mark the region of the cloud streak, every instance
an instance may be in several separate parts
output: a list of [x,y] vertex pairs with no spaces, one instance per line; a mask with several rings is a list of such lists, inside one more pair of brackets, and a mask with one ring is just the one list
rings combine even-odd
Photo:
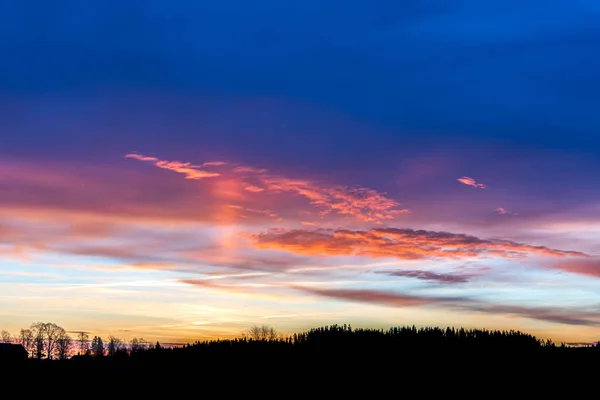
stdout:
[[320,209],[323,216],[331,213],[352,216],[363,222],[380,222],[393,219],[396,215],[409,213],[409,209],[399,209],[399,203],[372,189],[356,187],[334,186],[325,187],[306,180],[296,180],[280,177],[262,175],[261,179],[263,184],[272,192],[289,192],[305,197],[313,205]]
[[149,157],[133,153],[125,155],[125,157],[141,161],[151,162],[156,166],[160,168],[169,170],[186,175],[184,179],[197,180],[208,178],[213,178],[222,175],[219,173],[207,171],[200,169],[206,166],[218,166],[226,164],[225,162],[208,162],[201,165],[193,165],[189,162],[171,161],[161,160],[154,157]]
[[486,185],[479,183],[477,183],[475,179],[468,177],[464,176],[462,177],[457,179],[457,181],[466,185],[471,186],[476,188],[485,189],[486,187]]
[[511,211],[505,209],[505,208],[500,207],[494,210],[500,215],[518,215],[518,214]]
[[290,298],[290,295],[282,294],[271,292],[265,292],[265,288],[272,288],[276,285],[262,284],[223,284],[212,281],[197,279],[182,279],[177,282],[214,291],[224,292],[230,294],[241,295],[254,298],[260,298],[279,301],[286,298]]
[[[227,179],[242,179],[240,185],[246,191],[253,194],[265,193],[272,194],[282,194],[286,193],[306,198],[309,203],[320,210],[321,215],[337,214],[343,216],[351,216],[362,222],[380,223],[394,219],[397,215],[411,213],[407,208],[400,208],[400,204],[395,200],[388,198],[385,194],[372,189],[360,187],[351,187],[339,185],[328,185],[307,180],[289,178],[268,173],[268,170],[246,166],[235,166],[228,172],[237,178],[231,177]],[[221,162],[206,163],[199,166],[193,165],[189,162],[169,161],[137,154],[129,154],[124,157],[142,161],[151,162],[157,167],[170,170],[185,175],[186,179],[200,180],[200,179],[221,177],[225,172],[216,173],[203,170],[203,166],[214,165],[226,165]]]
[[413,278],[421,280],[429,281],[447,284],[454,284],[465,283],[469,281],[470,276],[450,274],[438,273],[433,272],[429,271],[417,270],[397,270],[393,271],[377,271],[378,274],[382,274],[390,276],[399,277],[404,277]]
[[589,259],[572,259],[546,264],[552,268],[565,272],[570,273],[588,276],[596,278],[600,278],[600,258],[591,258]]
[[376,290],[322,289],[294,286],[294,289],[319,296],[333,299],[350,301],[390,307],[397,307],[436,306],[453,310],[493,314],[510,315],[547,322],[570,325],[583,326],[600,326],[600,312],[584,312],[571,309],[548,307],[533,307],[506,305],[501,305],[474,300],[463,297],[428,297],[381,291]]
[[509,258],[523,257],[529,254],[558,257],[571,256],[585,257],[584,253],[573,251],[552,249],[544,246],[534,246],[501,239],[481,239],[474,236],[454,233],[407,229],[385,228],[365,231],[337,230],[306,230],[274,229],[251,236],[257,248],[281,250],[297,254],[339,256],[358,256],[378,258],[393,258],[409,260],[424,259],[457,259],[490,256]]

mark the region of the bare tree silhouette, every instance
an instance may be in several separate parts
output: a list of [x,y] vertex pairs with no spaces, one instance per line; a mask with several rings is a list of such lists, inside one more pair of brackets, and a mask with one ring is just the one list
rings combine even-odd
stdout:
[[72,345],[72,340],[70,336],[63,330],[59,334],[56,340],[56,353],[59,359],[63,360],[68,358],[70,354],[70,350]]
[[0,343],[10,343],[13,341],[9,332],[5,330],[2,330],[0,333]]
[[88,332],[84,331],[69,331],[72,333],[77,333],[76,340],[78,343],[78,354],[80,355],[84,355],[88,354],[89,350],[89,337]]
[[242,337],[247,340],[262,341],[275,341],[279,339],[281,335],[272,327],[267,325],[257,326],[255,325],[242,332]]
[[34,331],[34,335],[36,339],[36,352],[39,358],[43,358],[44,350],[46,358],[51,359],[55,354],[58,339],[63,335],[66,335],[66,331],[61,327],[54,323],[46,322],[48,323],[39,322],[31,324],[31,330]]
[[34,352],[34,346],[35,340],[34,342],[35,337],[34,333],[32,329],[24,329],[22,328],[19,333],[19,337],[18,340],[20,344],[24,347],[30,356],[33,356]]
[[135,353],[141,351],[146,350],[148,347],[149,342],[146,341],[142,338],[137,338],[135,337],[131,339],[130,344],[130,351],[131,353]]

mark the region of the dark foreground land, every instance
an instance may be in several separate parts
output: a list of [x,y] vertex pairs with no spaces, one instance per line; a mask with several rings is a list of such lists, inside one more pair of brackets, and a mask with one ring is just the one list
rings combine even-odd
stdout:
[[56,382],[65,381],[70,390],[79,385],[97,384],[100,391],[108,388],[123,396],[135,395],[154,398],[201,397],[293,398],[350,397],[431,398],[441,396],[445,398],[492,398],[537,399],[556,398],[569,399],[600,398],[600,347],[573,348],[558,346],[519,332],[503,332],[401,328],[393,328],[389,331],[357,330],[335,326],[317,329],[282,340],[246,340],[199,342],[182,348],[168,349],[158,347],[133,353],[121,352],[113,356],[86,356],[63,360],[47,360],[27,359],[3,364],[16,376],[39,377]]

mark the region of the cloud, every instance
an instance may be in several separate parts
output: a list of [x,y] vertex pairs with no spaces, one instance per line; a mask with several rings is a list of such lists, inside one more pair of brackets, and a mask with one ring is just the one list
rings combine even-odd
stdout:
[[480,312],[478,313],[510,315],[553,323],[582,326],[600,326],[600,312],[583,312],[572,309],[549,307],[536,307],[501,305],[479,301],[463,297],[428,297],[373,290],[325,289],[308,288],[300,286],[293,286],[294,289],[320,296],[335,299],[392,307],[436,306],[457,311]]
[[209,162],[199,166],[193,165],[189,162],[171,161],[160,160],[154,157],[150,157],[137,154],[128,154],[124,157],[144,161],[152,162],[157,167],[184,174],[186,179],[197,180],[216,177],[222,175],[219,173],[207,171],[200,169],[205,166],[225,165],[225,162]]
[[318,224],[314,222],[308,221],[302,221],[301,224],[307,226],[318,226]]
[[[157,226],[209,225],[242,224],[247,227],[283,220],[298,224],[309,219],[298,212],[306,206],[304,188],[315,187],[308,203],[315,203],[316,196],[321,196],[311,220],[321,211],[328,210],[329,217],[320,216],[322,223],[334,223],[339,226],[361,220],[383,217],[392,218],[394,210],[382,210],[383,195],[367,194],[365,198],[351,191],[306,181],[294,190],[281,190],[280,186],[289,184],[288,180],[279,180],[279,186],[263,185],[263,179],[271,179],[271,175],[262,175],[264,170],[242,167],[243,173],[235,173],[227,163],[219,168],[219,175],[208,179],[183,180],[161,174],[119,166],[80,164],[1,162],[0,167],[0,178],[5,189],[0,198],[0,218],[57,220],[60,226],[71,223],[80,225],[80,233],[98,234],[106,229],[101,226],[112,224],[117,227],[132,223]],[[189,172],[193,166],[189,163],[169,162],[138,154],[129,154],[127,158],[156,164],[188,177],[206,176],[205,172]],[[338,197],[318,194],[333,191]],[[262,191],[247,188],[251,186],[262,187]],[[354,216],[350,221],[344,220],[346,215]],[[228,205],[240,206],[236,210]]]
[[[237,205],[233,205],[231,204],[227,206],[229,207],[236,210],[244,211],[250,213],[259,214],[267,216],[271,218],[275,218],[277,220],[281,220],[281,219],[277,214],[272,211],[268,209],[261,209],[245,208],[241,206]],[[240,215],[243,219],[248,217],[244,214],[240,214]]]
[[515,306],[483,304],[468,306],[462,308],[468,311],[473,311],[491,314],[504,314],[513,315],[525,318],[560,324],[583,326],[600,326],[600,314],[596,312],[580,312],[574,309],[550,307],[550,308],[537,307]]
[[[385,194],[372,189],[360,187],[351,187],[339,185],[329,185],[301,179],[293,179],[268,173],[268,170],[245,166],[237,166],[229,171],[243,181],[243,190],[255,193],[266,192],[270,194],[287,193],[303,197],[311,204],[321,210],[321,215],[335,214],[343,216],[351,216],[363,222],[381,223],[393,219],[397,215],[410,213],[409,209],[401,208],[398,202],[385,196]],[[205,171],[200,168],[206,165],[221,165],[225,163],[206,163],[201,166],[195,166],[188,162],[166,161],[157,158],[134,154],[129,154],[124,157],[151,162],[158,167],[174,171],[185,175],[186,179],[199,179],[220,177],[224,172],[218,173]],[[237,182],[236,178],[230,177],[229,182]]]
[[565,272],[589,276],[597,278],[600,278],[600,258],[591,258],[589,259],[572,259],[546,264],[546,266]]
[[228,163],[221,161],[215,161],[213,162],[206,162],[201,165],[201,167],[210,166],[220,166],[225,165]]
[[581,252],[552,249],[542,246],[534,246],[501,239],[481,239],[471,235],[410,229],[383,228],[366,231],[338,230],[306,230],[272,229],[259,234],[251,235],[257,248],[282,250],[297,254],[339,256],[361,256],[377,258],[386,257],[410,260],[417,259],[454,259],[490,256],[509,258],[520,257],[530,254],[561,257],[566,256],[587,256]]
[[399,203],[372,189],[357,187],[349,187],[336,185],[332,186],[325,186],[305,180],[297,180],[274,176],[262,175],[262,182],[271,192],[290,192],[307,198],[311,204],[321,209],[321,215],[333,213],[352,216],[363,222],[379,222],[394,219],[395,215],[410,213],[409,209],[399,209]]
[[474,187],[483,189],[486,188],[486,185],[478,183],[472,178],[464,176],[456,180],[466,185],[472,186]]
[[310,288],[299,286],[292,286],[292,288],[315,295],[337,299],[394,307],[410,307],[430,304],[436,302],[436,300],[422,297],[391,293],[374,290],[331,289],[326,289]]
[[293,296],[289,294],[283,294],[270,292],[268,293],[263,290],[267,287],[273,287],[277,285],[261,284],[224,284],[212,282],[208,280],[192,279],[182,279],[177,282],[216,291],[223,292],[230,294],[241,295],[246,297],[267,299],[270,300],[280,300],[287,298],[292,298]]
[[449,274],[430,272],[432,271],[412,270],[396,270],[392,271],[377,271],[378,274],[384,274],[389,276],[402,277],[406,277],[415,278],[421,280],[431,281],[449,284],[453,284],[464,283],[468,282],[470,276],[462,275]]
[[518,214],[507,210],[501,207],[494,210],[500,215],[518,215]]
[[247,166],[238,166],[233,169],[234,174],[235,173],[250,173],[263,174],[268,172],[268,170],[266,169],[259,169]]
[[4,188],[0,197],[0,218],[19,218],[48,220],[53,219],[59,221],[59,225],[72,221],[78,221],[83,224],[95,221],[96,226],[88,230],[92,233],[101,223],[175,224],[179,225],[218,222],[219,216],[218,212],[224,201],[220,198],[213,178],[194,181],[195,185],[186,180],[164,178],[156,174],[115,165],[102,165],[66,163],[48,163],[0,162],[0,179]]
[[262,192],[266,189],[257,186],[251,185],[249,185],[245,187],[245,190],[256,193],[258,193]]

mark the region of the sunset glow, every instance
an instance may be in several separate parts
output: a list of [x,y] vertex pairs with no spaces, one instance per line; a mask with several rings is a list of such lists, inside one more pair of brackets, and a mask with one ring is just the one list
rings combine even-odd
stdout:
[[[133,12],[131,27],[102,35],[92,28],[103,24],[87,12],[26,33],[11,27],[29,55],[4,50],[15,65],[0,72],[0,328],[14,333],[36,321],[53,321],[68,330],[181,344],[199,339],[238,337],[249,325],[268,324],[284,334],[333,323],[375,328],[402,325],[517,329],[557,341],[590,342],[600,339],[600,166],[597,81],[598,61],[583,28],[599,33],[598,25],[583,16],[599,11],[587,2],[576,0],[568,10],[548,4],[548,20],[531,28],[528,4],[486,6],[481,2],[417,11],[399,4],[389,13],[412,16],[411,23],[389,19],[366,3],[338,13],[332,2],[308,2],[304,12],[282,3],[285,16],[300,13],[303,18],[275,18],[240,2],[238,13],[224,24],[213,22],[230,8],[215,1],[198,16],[178,4]],[[131,32],[149,26],[157,30],[147,38]],[[106,15],[116,15],[117,2],[106,2]],[[0,12],[0,27],[17,17]],[[265,28],[251,30],[247,18]],[[43,48],[35,37],[48,38]],[[301,29],[309,22],[314,34]]]

